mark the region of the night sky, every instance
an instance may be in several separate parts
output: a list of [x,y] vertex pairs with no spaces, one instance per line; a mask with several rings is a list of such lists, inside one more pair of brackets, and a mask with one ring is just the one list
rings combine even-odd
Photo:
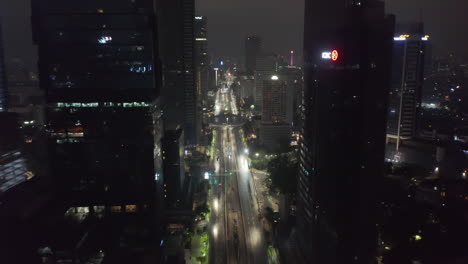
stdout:
[[[302,48],[303,12],[303,0],[197,0],[197,15],[207,15],[208,21],[209,47],[214,56],[239,56],[243,54],[243,38],[250,33],[258,34],[264,38],[265,50],[286,54],[292,49],[300,53]],[[468,8],[468,0],[387,0],[387,12],[397,14],[397,21],[409,21],[419,19],[421,9],[426,26],[426,30],[431,36],[434,46],[435,55],[442,55],[451,52],[468,56],[468,16],[466,12]],[[34,64],[36,52],[31,43],[30,18],[30,0],[0,0],[0,15],[3,21],[3,27],[7,58],[19,57],[29,64]]]

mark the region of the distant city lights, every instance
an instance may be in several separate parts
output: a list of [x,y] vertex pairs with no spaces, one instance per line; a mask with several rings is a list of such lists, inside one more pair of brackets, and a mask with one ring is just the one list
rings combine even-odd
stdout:
[[98,39],[98,43],[102,44],[106,44],[112,41],[112,37],[110,36],[102,36],[102,37]]

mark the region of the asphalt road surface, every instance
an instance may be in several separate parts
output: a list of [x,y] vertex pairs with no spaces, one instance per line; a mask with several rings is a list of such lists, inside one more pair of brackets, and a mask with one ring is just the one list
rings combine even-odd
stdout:
[[[213,184],[211,191],[210,202],[212,206],[212,215],[210,221],[210,263],[215,264],[221,263],[236,264],[267,264],[267,253],[264,232],[259,220],[259,213],[251,176],[238,127],[227,124],[215,127],[216,135],[216,156],[211,158],[215,172],[211,180]],[[215,115],[229,114],[234,115],[239,115],[235,97],[230,87],[233,81],[233,77],[226,74],[226,81],[222,82],[216,95],[215,110]]]

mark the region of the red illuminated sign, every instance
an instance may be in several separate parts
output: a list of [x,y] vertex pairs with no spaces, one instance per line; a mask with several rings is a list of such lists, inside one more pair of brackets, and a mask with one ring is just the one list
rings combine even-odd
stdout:
[[335,50],[324,52],[322,52],[322,59],[336,61],[338,60],[340,56],[338,50],[335,49]]
[[337,61],[339,57],[339,52],[337,50],[333,50],[331,54],[331,58],[333,61]]

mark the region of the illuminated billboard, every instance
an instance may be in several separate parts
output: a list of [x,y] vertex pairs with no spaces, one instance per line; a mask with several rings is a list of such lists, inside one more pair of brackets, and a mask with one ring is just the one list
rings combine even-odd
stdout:
[[340,58],[340,54],[338,50],[334,49],[335,50],[322,52],[321,57],[322,59],[336,61]]

